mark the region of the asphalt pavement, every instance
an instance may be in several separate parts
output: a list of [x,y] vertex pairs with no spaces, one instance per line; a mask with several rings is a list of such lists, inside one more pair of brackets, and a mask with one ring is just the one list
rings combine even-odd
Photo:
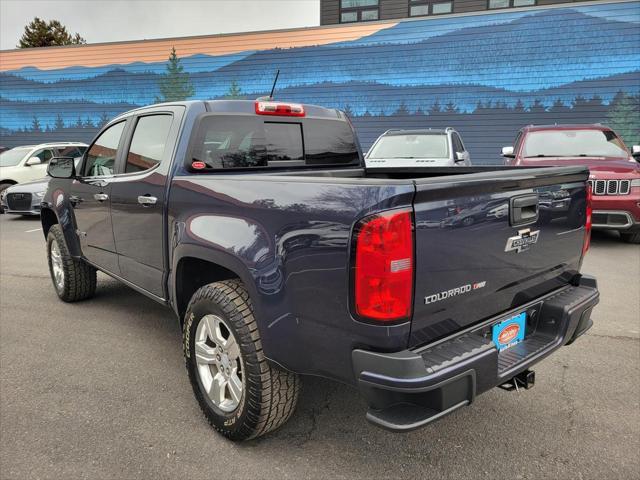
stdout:
[[217,435],[205,421],[192,394],[183,363],[179,326],[172,312],[107,277],[100,275],[95,299],[69,305],[57,300],[47,270],[43,237],[38,220],[0,215],[0,479],[226,479],[381,478],[591,479],[640,478],[640,246],[621,243],[615,233],[596,232],[582,271],[598,276],[602,301],[593,314],[595,326],[572,346],[565,347],[536,366],[536,387],[517,393],[496,389],[478,397],[471,407],[463,409],[426,428],[406,434],[394,434],[372,427],[364,418],[365,406],[354,389],[317,378],[303,378],[303,391],[295,414],[285,426],[265,438],[237,445]]

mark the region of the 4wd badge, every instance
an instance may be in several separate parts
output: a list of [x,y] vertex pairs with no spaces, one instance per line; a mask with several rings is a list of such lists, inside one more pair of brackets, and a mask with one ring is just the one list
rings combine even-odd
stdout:
[[519,231],[517,236],[515,236],[508,238],[505,248],[505,252],[515,251],[517,253],[528,250],[530,246],[536,243],[538,239],[539,235],[539,230],[537,231],[531,232],[530,229],[525,229]]

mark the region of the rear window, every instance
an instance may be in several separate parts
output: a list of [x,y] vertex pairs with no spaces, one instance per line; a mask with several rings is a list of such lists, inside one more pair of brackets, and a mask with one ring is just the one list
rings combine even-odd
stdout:
[[368,158],[375,159],[403,159],[426,158],[449,158],[449,144],[447,134],[395,134],[381,137],[368,154]]
[[311,165],[324,165],[359,164],[359,157],[353,132],[347,122],[335,120],[311,119],[301,119],[282,121],[278,119],[264,119],[260,117],[206,114],[200,118],[191,141],[189,164],[193,161],[204,161],[207,170],[271,167],[289,167]]

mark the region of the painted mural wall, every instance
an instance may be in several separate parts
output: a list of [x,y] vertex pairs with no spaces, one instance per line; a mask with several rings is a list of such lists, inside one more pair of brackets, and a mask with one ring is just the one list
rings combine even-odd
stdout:
[[[640,144],[640,1],[612,3],[585,4],[481,14],[249,34],[200,37],[55,48],[4,51],[0,53],[0,145],[10,146],[54,140],[90,140],[101,125],[122,111],[159,101],[179,99],[254,98],[268,93],[276,70],[281,69],[276,98],[341,108],[350,115],[365,149],[387,128],[453,126],[461,132],[475,163],[497,163],[500,146],[511,144],[520,126],[545,123],[606,123],[619,132],[627,144]],[[177,57],[168,60],[174,47]]]

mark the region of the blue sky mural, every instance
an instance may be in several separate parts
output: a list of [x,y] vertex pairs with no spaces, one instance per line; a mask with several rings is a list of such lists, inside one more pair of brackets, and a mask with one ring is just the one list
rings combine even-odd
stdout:
[[[199,54],[179,58],[196,92],[192,98],[222,98],[231,94],[251,99],[268,92],[276,69],[281,70],[277,94],[279,98],[337,107],[348,110],[366,147],[383,129],[406,126],[457,126],[465,136],[475,160],[486,163],[494,161],[500,143],[509,143],[518,127],[528,123],[581,122],[616,122],[624,128],[627,143],[640,141],[640,2],[620,2],[464,16],[403,21],[358,39],[315,46],[254,50],[218,56]],[[87,140],[106,119],[128,109],[155,102],[160,96],[158,83],[166,73],[166,62],[138,62],[94,67],[74,66],[46,71],[32,66],[0,73],[0,143],[10,145],[35,137],[31,133],[75,135]],[[616,118],[616,108],[626,117]]]

